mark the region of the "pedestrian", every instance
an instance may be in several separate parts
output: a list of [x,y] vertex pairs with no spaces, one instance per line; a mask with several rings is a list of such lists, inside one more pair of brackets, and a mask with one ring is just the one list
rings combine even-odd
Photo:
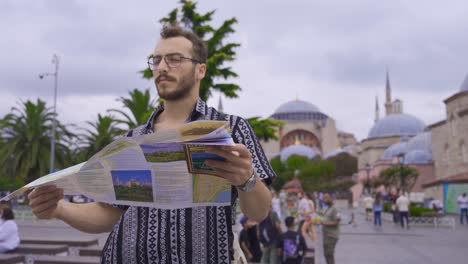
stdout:
[[126,136],[130,137],[153,133],[157,135],[161,131],[182,126],[187,123],[202,120],[215,120],[228,122],[232,138],[236,144],[210,147],[208,151],[224,158],[224,161],[207,159],[204,163],[214,169],[204,173],[227,179],[232,187],[230,206],[209,206],[203,205],[187,208],[161,208],[115,205],[98,202],[79,204],[74,204],[63,200],[63,190],[54,186],[44,186],[36,188],[29,194],[29,204],[34,214],[40,219],[56,218],[81,231],[93,233],[111,232],[102,251],[101,263],[229,263],[233,258],[233,226],[238,200],[242,211],[249,219],[259,222],[266,217],[271,206],[271,194],[268,187],[275,174],[252,128],[246,120],[240,117],[219,112],[205,103],[200,97],[200,85],[207,71],[213,71],[207,64],[208,51],[205,42],[194,33],[177,25],[165,25],[160,33],[161,38],[147,62],[153,75],[159,98],[163,99],[145,123],[129,131]]
[[326,203],[327,208],[324,213],[321,223],[322,227],[323,239],[323,244],[324,254],[327,264],[335,264],[334,257],[335,248],[339,238],[339,226],[341,219],[340,213],[334,204],[334,200],[329,193],[324,193],[324,203]]
[[313,194],[307,193],[305,193],[305,196],[308,203],[308,210],[303,224],[300,231],[301,231],[302,236],[305,238],[308,236],[314,244],[316,241],[316,233],[314,224],[312,220],[312,219],[315,215],[315,207]]
[[261,252],[260,242],[258,238],[257,228],[257,224],[255,221],[249,220],[245,215],[241,218],[240,222],[243,227],[239,235],[239,243],[246,257],[249,262],[257,263],[261,261],[262,255],[262,250]]
[[274,192],[272,193],[273,197],[272,202],[272,208],[273,210],[277,215],[280,220],[282,216],[282,210],[281,201],[276,192]]
[[281,222],[277,214],[274,210],[271,210],[268,217],[263,220],[258,226],[258,232],[261,244],[262,244],[262,253],[261,264],[274,264],[278,263],[278,258],[277,243],[282,233],[281,226]]
[[467,193],[464,193],[458,197],[457,201],[460,211],[460,224],[463,225],[464,223],[463,218],[464,220],[464,216],[465,216],[467,224],[468,224],[468,198],[466,194]]
[[299,201],[298,199],[297,212],[298,212],[297,217],[298,222],[299,222],[298,229],[299,233],[302,229],[302,225],[303,227],[306,218],[310,211],[310,208],[309,203],[306,197],[303,192],[299,192],[298,195]]
[[278,250],[278,254],[281,259],[281,263],[286,264],[299,264],[303,263],[303,259],[307,248],[304,238],[300,233],[296,231],[295,219],[291,216],[287,216],[285,220],[285,224],[287,228],[287,231],[281,235],[281,237],[277,244]]
[[373,207],[374,199],[370,196],[372,195],[368,195],[363,199],[366,215],[366,221],[370,221],[372,216]]
[[381,227],[382,225],[381,215],[383,208],[383,202],[381,199],[380,195],[378,194],[373,204],[374,222],[374,226],[377,227]]
[[398,198],[396,201],[397,210],[399,211],[400,223],[402,228],[409,228],[409,208],[410,202],[408,198],[402,193]]
[[14,219],[14,215],[13,211],[9,208],[3,208],[1,213],[0,232],[0,253],[4,253],[15,250],[18,246],[20,242],[18,231],[18,227]]

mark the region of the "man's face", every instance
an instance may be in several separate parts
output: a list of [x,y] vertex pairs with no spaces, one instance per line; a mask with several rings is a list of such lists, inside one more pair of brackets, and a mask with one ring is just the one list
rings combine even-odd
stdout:
[[324,193],[323,199],[325,203],[329,205],[333,203],[332,196],[331,198],[330,194],[326,193],[325,195]]
[[[196,65],[190,60],[183,58],[179,66],[172,68],[168,66],[164,59],[160,63],[158,67],[153,73],[156,86],[159,96],[165,100],[172,101],[187,97],[192,90],[196,82]],[[167,54],[172,54],[177,53],[187,58],[192,58],[192,43],[187,39],[183,37],[173,37],[175,38],[161,39],[154,51],[153,56],[164,56]]]

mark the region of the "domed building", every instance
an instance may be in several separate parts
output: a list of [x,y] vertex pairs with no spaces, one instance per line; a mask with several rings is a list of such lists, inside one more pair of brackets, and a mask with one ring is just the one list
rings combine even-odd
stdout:
[[[335,120],[323,112],[316,106],[311,103],[297,99],[284,103],[278,107],[271,116],[271,118],[282,121],[283,125],[277,132],[278,140],[271,140],[267,142],[261,142],[265,152],[269,159],[279,155],[281,160],[285,160],[292,155],[299,155],[311,158],[318,156],[322,157],[327,153],[338,148],[344,147],[340,141],[339,134],[336,127]],[[348,142],[352,142],[353,134],[341,132],[342,138]]]

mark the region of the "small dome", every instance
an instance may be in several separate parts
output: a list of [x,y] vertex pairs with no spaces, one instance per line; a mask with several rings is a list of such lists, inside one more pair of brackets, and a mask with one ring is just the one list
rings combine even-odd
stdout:
[[460,88],[460,92],[468,91],[468,73],[465,78],[463,83],[461,84]]
[[411,115],[405,114],[390,114],[379,121],[373,126],[368,135],[368,138],[375,138],[391,136],[412,136],[424,131],[425,125],[421,120]]
[[347,152],[343,149],[336,149],[332,151],[331,151],[324,155],[324,159],[327,159],[338,155],[342,153],[346,153]]
[[401,142],[394,144],[387,148],[382,155],[381,159],[384,160],[391,160],[395,157],[401,154],[405,154],[407,150],[407,142]]
[[414,150],[407,153],[404,158],[404,164],[427,164],[432,162],[433,158],[431,153],[421,150]]
[[432,148],[431,133],[429,132],[424,132],[415,136],[408,141],[407,146],[407,152],[410,152],[414,150],[420,150],[426,152],[432,153]]
[[280,155],[280,160],[284,162],[285,161],[292,155],[297,155],[306,157],[310,159],[311,159],[319,154],[318,148],[314,148],[303,145],[291,145],[281,150]]
[[275,112],[275,114],[284,113],[288,113],[307,112],[320,112],[320,111],[317,106],[314,105],[308,102],[300,100],[295,100],[283,104],[278,107]]

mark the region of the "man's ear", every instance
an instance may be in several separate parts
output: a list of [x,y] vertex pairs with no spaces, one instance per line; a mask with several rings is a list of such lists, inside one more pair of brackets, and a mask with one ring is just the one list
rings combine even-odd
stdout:
[[196,76],[196,81],[200,81],[205,77],[206,71],[206,64],[199,64],[197,65]]

